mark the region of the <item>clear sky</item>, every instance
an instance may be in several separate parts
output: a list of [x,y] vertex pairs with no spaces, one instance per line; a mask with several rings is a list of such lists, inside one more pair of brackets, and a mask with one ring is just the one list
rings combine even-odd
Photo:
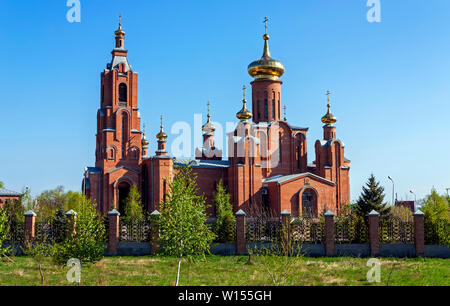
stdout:
[[28,185],[34,194],[61,185],[72,190],[80,190],[83,168],[94,164],[96,114],[100,101],[100,74],[110,60],[119,13],[123,14],[123,24],[130,63],[139,74],[139,103],[142,121],[146,123],[152,152],[156,149],[155,135],[158,131],[160,114],[164,115],[170,142],[176,137],[170,133],[170,126],[177,121],[193,122],[194,113],[205,113],[207,100],[211,101],[212,120],[220,122],[233,121],[241,106],[243,84],[249,85],[251,79],[246,70],[248,64],[262,55],[263,16],[269,16],[270,45],[272,56],[285,64],[286,72],[282,79],[282,103],[288,106],[288,123],[310,128],[308,135],[308,163],[314,160],[314,141],[322,136],[321,118],[326,110],[326,89],[332,90],[332,112],[338,117],[337,135],[346,145],[346,157],[351,160],[351,200],[356,200],[366,179],[372,172],[386,188],[387,200],[391,199],[392,185],[386,176],[391,175],[395,181],[399,199],[413,199],[410,188],[421,198],[434,186],[443,194],[450,185],[450,0],[381,0],[381,23],[367,22],[367,0],[316,0],[268,1],[264,0],[192,1],[149,0],[119,1],[81,0],[81,23],[69,23],[66,19],[66,0],[1,0],[0,5],[0,29],[2,60],[0,79],[1,102],[0,137],[0,179],[10,189],[19,191]]

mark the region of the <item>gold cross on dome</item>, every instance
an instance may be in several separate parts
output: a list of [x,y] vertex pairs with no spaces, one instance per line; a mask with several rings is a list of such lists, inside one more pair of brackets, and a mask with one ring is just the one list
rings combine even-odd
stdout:
[[267,23],[269,20],[267,16],[266,15],[263,22],[265,25],[265,34],[267,34],[267,27],[268,29]]
[[284,121],[287,121],[286,114],[286,110],[287,108],[285,104],[283,108],[284,110]]
[[121,21],[122,15],[120,12],[119,19],[119,25],[121,25]]
[[247,86],[243,85],[243,97],[245,100],[246,92],[245,94],[246,88],[246,87]]

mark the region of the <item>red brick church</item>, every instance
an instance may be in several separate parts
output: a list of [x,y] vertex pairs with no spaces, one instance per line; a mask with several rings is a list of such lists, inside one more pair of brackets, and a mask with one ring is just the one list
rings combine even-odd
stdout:
[[[97,112],[96,157],[95,167],[86,167],[82,187],[84,193],[96,202],[101,213],[105,214],[114,208],[123,213],[123,202],[134,183],[140,190],[144,208],[151,213],[165,199],[168,183],[179,167],[191,166],[198,175],[197,181],[201,192],[205,195],[208,204],[213,204],[213,195],[217,183],[222,180],[230,193],[234,210],[248,211],[253,207],[262,207],[270,209],[277,214],[288,209],[294,216],[303,215],[317,216],[327,209],[339,214],[341,205],[350,202],[349,178],[350,162],[344,155],[344,144],[336,138],[336,117],[331,114],[329,95],[326,115],[322,117],[323,127],[323,139],[315,141],[315,161],[308,163],[307,154],[307,128],[291,125],[281,113],[281,77],[284,73],[284,67],[282,63],[272,58],[269,51],[267,26],[262,57],[248,65],[248,72],[252,79],[252,104],[251,111],[246,107],[245,90],[241,109],[236,115],[239,121],[234,132],[227,135],[228,147],[227,159],[222,159],[222,151],[214,146],[214,126],[210,119],[209,110],[207,122],[203,126],[203,148],[196,148],[196,158],[191,160],[179,160],[170,156],[166,148],[167,135],[164,131],[162,122],[157,136],[158,150],[151,156],[148,151],[149,143],[141,126],[137,92],[138,76],[129,63],[125,46],[125,33],[119,23],[119,28],[115,33],[115,47],[112,52],[112,59],[101,74],[101,88],[100,107]],[[214,216],[214,206],[207,212]]]

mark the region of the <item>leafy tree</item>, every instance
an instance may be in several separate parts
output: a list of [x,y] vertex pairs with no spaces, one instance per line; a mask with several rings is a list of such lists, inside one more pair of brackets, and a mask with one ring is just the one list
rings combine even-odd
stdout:
[[3,209],[8,217],[8,225],[10,232],[11,242],[21,242],[23,238],[23,233],[22,229],[24,228],[24,217],[25,209],[22,204],[20,200],[7,200]]
[[6,209],[1,209],[0,207],[0,256],[6,256],[7,253],[10,252],[11,248],[9,247],[3,247],[3,245],[7,237],[9,232],[8,217]]
[[433,187],[430,194],[425,199],[421,209],[424,214],[425,235],[425,239],[427,243],[445,244],[450,245],[450,205],[447,200],[446,196],[440,196]]
[[356,214],[367,219],[368,214],[373,210],[377,211],[381,215],[383,216],[389,213],[390,209],[384,201],[384,187],[381,186],[379,182],[377,182],[373,174],[371,174],[365,187],[363,186],[363,190],[357,202],[354,206],[354,210]]
[[127,197],[125,200],[125,206],[124,210],[125,214],[125,218],[128,220],[134,220],[138,222],[141,222],[144,218],[143,210],[141,204],[141,197],[136,184],[133,184]]
[[37,263],[40,275],[41,281],[41,285],[44,285],[44,281],[45,281],[43,270],[42,268],[44,259],[48,257],[50,253],[51,249],[50,245],[46,242],[48,241],[36,242],[32,243],[31,241],[26,241],[23,248],[22,248],[25,254],[31,257]]
[[217,237],[217,242],[230,242],[235,240],[236,224],[236,220],[233,214],[233,210],[230,201],[230,194],[226,190],[223,184],[222,180],[220,180],[216,187],[216,191],[214,194],[214,201],[216,209],[216,222],[214,226],[214,231]]
[[58,209],[53,217],[52,223],[53,227],[53,242],[56,243],[60,243],[64,240],[66,236],[67,224],[67,216],[66,218],[64,207],[63,209],[62,207]]
[[160,229],[160,239],[162,246],[162,252],[167,255],[176,256],[179,258],[178,263],[176,284],[178,286],[182,256],[185,256],[188,260],[193,259],[192,255],[203,255],[209,251],[210,244],[214,239],[215,235],[205,223],[207,218],[205,212],[206,210],[205,199],[203,195],[198,195],[199,190],[196,181],[197,176],[192,171],[190,167],[179,168],[174,180],[169,183],[169,189],[167,195],[167,200],[161,204]]
[[4,188],[4,184],[1,180],[0,183],[0,188]]
[[64,186],[58,186],[57,188],[50,190],[43,191],[40,195],[36,197],[36,204],[35,211],[40,219],[45,220],[50,220],[58,209],[64,208],[66,201],[66,195],[64,192]]
[[409,207],[401,206],[395,205],[397,206],[392,207],[391,212],[392,216],[396,217],[403,221],[404,222],[412,222],[413,220],[413,214]]
[[23,189],[21,197],[22,204],[27,211],[30,210],[35,210],[35,206],[36,202],[33,199],[31,195],[31,190],[27,187]]
[[102,217],[97,212],[95,203],[83,196],[80,203],[77,204],[78,208],[76,222],[75,233],[70,232],[64,240],[64,241],[55,245],[52,251],[53,260],[58,264],[65,264],[69,258],[78,258],[81,263],[96,262],[102,258],[105,250],[106,234],[105,228]]

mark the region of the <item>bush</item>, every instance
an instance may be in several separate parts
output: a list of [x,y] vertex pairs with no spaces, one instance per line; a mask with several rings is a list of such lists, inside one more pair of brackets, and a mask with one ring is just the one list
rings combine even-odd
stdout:
[[445,196],[440,196],[434,188],[433,188],[429,196],[427,196],[421,209],[424,214],[425,238],[425,243],[430,244],[443,244],[450,245],[450,206]]
[[3,243],[4,243],[8,235],[9,231],[8,218],[6,209],[1,209],[0,207],[0,257],[4,255],[10,251],[10,248],[4,247],[3,248]]
[[214,201],[216,208],[216,222],[214,226],[214,231],[217,237],[217,242],[230,242],[235,241],[236,223],[236,219],[235,219],[230,201],[230,195],[226,191],[223,185],[222,180],[220,180],[214,195]]
[[69,233],[63,242],[57,244],[53,247],[52,254],[53,259],[56,264],[62,265],[66,263],[68,259],[73,258],[79,259],[81,263],[96,262],[102,258],[105,250],[106,234],[103,219],[96,211],[96,206],[89,200],[83,197],[79,205],[79,209],[76,221],[76,233]]
[[406,222],[413,222],[413,214],[411,210],[407,207],[403,206],[393,206],[391,210],[391,214],[392,216],[400,219],[401,221]]
[[125,200],[125,207],[124,209],[125,215],[124,217],[126,221],[130,221],[133,220],[138,222],[139,223],[143,221],[144,220],[144,216],[143,211],[141,204],[141,197],[140,195],[136,184],[133,184],[127,197]]

